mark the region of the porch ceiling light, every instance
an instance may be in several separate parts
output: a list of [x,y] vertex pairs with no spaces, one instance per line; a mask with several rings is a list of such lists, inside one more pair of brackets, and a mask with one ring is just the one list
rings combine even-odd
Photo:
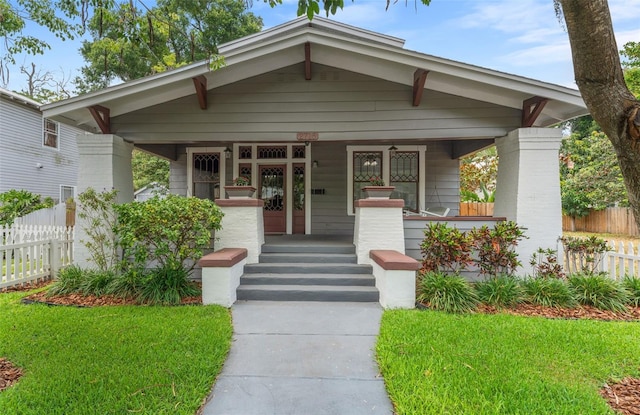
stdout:
[[224,151],[225,157],[227,159],[229,159],[231,156],[232,152],[231,148],[227,146]]

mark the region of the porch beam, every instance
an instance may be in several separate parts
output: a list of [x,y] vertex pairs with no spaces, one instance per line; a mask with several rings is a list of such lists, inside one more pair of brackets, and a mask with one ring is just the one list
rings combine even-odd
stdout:
[[476,140],[468,140],[454,141],[452,151],[452,159],[458,159],[481,150],[482,150],[495,144],[495,139],[480,139]]
[[206,110],[208,108],[207,95],[207,78],[203,75],[201,75],[196,77],[192,78],[194,85],[199,104],[199,105],[202,110]]
[[429,71],[422,69],[418,69],[414,72],[413,79],[413,106],[419,106],[421,102],[422,97],[427,76]]
[[110,123],[110,109],[106,107],[99,105],[89,106],[88,109],[96,122],[102,134],[111,134]]
[[305,80],[308,80],[307,81],[312,79],[311,64],[311,46],[310,42],[306,42],[304,46],[305,54]]
[[160,144],[136,144],[135,148],[140,150],[168,160],[177,161],[178,156],[177,147],[176,145],[170,144],[158,145]]
[[521,126],[524,128],[532,127],[542,111],[549,99],[537,96],[535,96],[523,101],[522,117],[522,121]]

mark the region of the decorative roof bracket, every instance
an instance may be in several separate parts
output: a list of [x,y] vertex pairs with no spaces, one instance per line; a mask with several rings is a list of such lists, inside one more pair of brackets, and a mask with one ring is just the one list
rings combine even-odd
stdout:
[[413,81],[413,100],[412,104],[416,107],[420,105],[426,79],[429,71],[422,69],[418,69],[414,72]]
[[548,100],[549,99],[541,97],[537,96],[533,97],[523,101],[522,120],[521,127],[525,128],[532,127],[537,119],[541,113]]
[[207,93],[207,78],[203,75],[201,75],[196,77],[192,78],[196,92],[197,97],[199,105],[202,110],[206,110],[208,108]]
[[102,134],[111,134],[110,123],[110,109],[106,107],[99,105],[94,105],[87,108],[96,122]]

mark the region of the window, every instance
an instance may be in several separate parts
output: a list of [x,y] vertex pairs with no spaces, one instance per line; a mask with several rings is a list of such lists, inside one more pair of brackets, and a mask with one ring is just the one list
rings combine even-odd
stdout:
[[49,147],[53,148],[58,149],[58,128],[59,124],[56,122],[45,118],[43,126],[43,146]]
[[193,153],[192,180],[193,178],[192,187],[193,196],[204,199],[216,200],[220,198],[220,153]]
[[63,203],[70,199],[75,199],[76,195],[75,193],[76,191],[76,187],[74,186],[60,185],[60,203]]
[[390,198],[399,199],[404,199],[405,203],[404,209],[415,212],[419,211],[418,197],[419,197],[419,151],[397,151],[390,154],[390,176],[389,185],[396,187]]
[[398,146],[395,151],[389,151],[389,145],[383,146],[347,146],[348,158],[347,174],[348,186],[347,212],[352,216],[355,212],[355,201],[363,198],[362,187],[370,185],[370,179],[374,177],[381,177],[387,185],[396,187],[391,197],[395,199],[401,199],[405,201],[404,209],[416,212],[424,208],[425,200],[425,186],[426,180],[424,166],[419,165],[424,158],[426,146]]

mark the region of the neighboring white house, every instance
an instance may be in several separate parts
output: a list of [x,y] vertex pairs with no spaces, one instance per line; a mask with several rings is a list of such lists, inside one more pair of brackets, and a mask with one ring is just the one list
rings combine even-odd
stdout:
[[170,192],[169,191],[166,186],[156,182],[152,182],[134,192],[134,200],[141,202],[146,201],[156,196],[163,196]]
[[562,231],[558,165],[561,131],[553,125],[588,112],[577,90],[404,49],[404,40],[317,17],[311,23],[304,17],[219,46],[226,66],[213,71],[208,62],[200,62],[42,107],[46,116],[94,131],[96,136],[85,136],[79,140],[83,163],[80,187],[117,187],[121,201],[132,200],[131,151],[135,147],[171,160],[170,192],[211,199],[225,198],[223,188],[239,176],[248,176],[264,202],[263,219],[265,233],[332,235],[353,235],[357,200],[362,198],[361,188],[378,175],[397,189],[392,198],[404,200],[404,209],[419,215],[404,218],[405,239],[419,238],[425,222],[418,212],[435,205],[449,208],[450,217],[459,214],[459,158],[491,145],[497,145],[500,160],[494,216],[516,221],[528,229],[529,239],[521,245],[526,258],[539,247],[554,248]]
[[83,130],[62,123],[44,118],[40,109],[40,103],[0,87],[0,193],[13,189],[24,190],[63,202],[70,197],[74,197],[77,182],[78,156],[76,137]]

